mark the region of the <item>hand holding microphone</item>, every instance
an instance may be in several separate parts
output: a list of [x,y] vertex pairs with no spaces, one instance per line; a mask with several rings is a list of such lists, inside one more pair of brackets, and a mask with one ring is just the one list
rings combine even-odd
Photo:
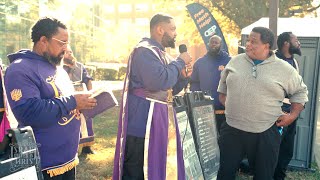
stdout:
[[180,58],[186,63],[184,64],[188,64],[190,63],[192,59],[190,55],[187,51],[187,48],[185,44],[181,44],[179,47],[179,51],[180,53],[179,58]]
[[180,58],[184,61],[186,65],[184,69],[181,72],[184,77],[190,77],[192,73],[192,69],[191,62],[192,59],[190,55],[187,51],[187,48],[185,44],[181,44],[179,47],[179,51],[180,53],[179,58]]
[[181,44],[180,46],[179,44],[179,52],[182,53],[187,52],[187,46],[185,44]]

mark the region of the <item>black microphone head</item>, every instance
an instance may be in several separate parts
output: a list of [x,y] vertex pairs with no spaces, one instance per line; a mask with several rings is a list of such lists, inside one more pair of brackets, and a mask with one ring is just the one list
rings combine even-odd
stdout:
[[187,52],[187,46],[185,44],[181,44],[180,46],[179,44],[179,52],[182,53]]

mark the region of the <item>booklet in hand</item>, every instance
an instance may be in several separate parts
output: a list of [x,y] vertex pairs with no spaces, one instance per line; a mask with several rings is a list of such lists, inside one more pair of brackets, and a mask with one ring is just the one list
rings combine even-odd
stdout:
[[93,118],[97,115],[113,107],[118,105],[118,103],[112,91],[104,88],[100,88],[100,89],[89,91],[92,93],[91,97],[94,97],[97,101],[97,107],[96,105],[93,109],[89,109],[81,110],[81,111],[85,117],[89,118]]

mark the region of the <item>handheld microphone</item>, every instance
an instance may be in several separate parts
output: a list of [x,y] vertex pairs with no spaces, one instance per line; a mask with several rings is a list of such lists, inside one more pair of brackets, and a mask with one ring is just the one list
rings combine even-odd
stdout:
[[[183,44],[179,45],[179,52],[180,54],[186,52],[187,52],[187,48],[186,44]],[[184,88],[185,93],[186,92],[189,92],[189,79],[188,82]],[[186,67],[185,69],[185,73],[188,74],[188,71]]]
[[179,44],[179,52],[182,53],[187,52],[187,46],[185,44],[181,44],[180,46]]
[[[180,54],[186,52],[187,52],[187,48],[186,44],[183,44],[179,45],[179,50]],[[186,67],[185,72],[187,75],[188,73],[188,71]]]

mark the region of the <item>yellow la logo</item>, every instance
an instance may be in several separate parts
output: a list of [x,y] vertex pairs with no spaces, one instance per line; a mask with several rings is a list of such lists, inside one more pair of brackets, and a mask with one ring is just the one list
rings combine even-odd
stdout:
[[10,92],[12,100],[15,101],[19,101],[21,99],[22,95],[21,89],[15,89]]
[[222,65],[221,64],[218,68],[219,71],[223,71],[225,68],[226,67]]

